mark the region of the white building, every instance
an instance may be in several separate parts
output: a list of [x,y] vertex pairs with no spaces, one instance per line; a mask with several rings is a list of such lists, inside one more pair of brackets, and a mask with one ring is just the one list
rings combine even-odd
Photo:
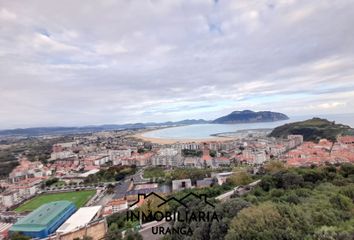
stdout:
[[104,215],[106,215],[106,216],[111,214],[123,211],[128,209],[128,202],[127,200],[115,199],[107,203],[107,204],[104,209]]
[[55,144],[63,148],[70,148],[78,143],[76,142],[65,142],[63,143],[59,143]]
[[27,197],[25,198],[35,195],[38,191],[38,186],[34,185],[34,186],[21,187],[17,190],[19,190],[19,195],[22,196]]
[[202,149],[201,148],[201,147],[199,143],[182,143],[180,144],[181,148],[181,149],[196,150]]
[[191,179],[183,179],[179,180],[173,180],[172,183],[172,190],[174,191],[178,191],[186,189],[192,188],[192,186]]
[[94,169],[90,170],[84,173],[78,175],[80,176],[78,177],[85,178],[92,174],[95,174],[101,170],[98,169]]
[[177,149],[171,148],[163,148],[159,150],[156,155],[152,157],[152,165],[157,166],[178,166],[182,164],[182,158]]
[[113,165],[117,165],[121,164],[121,159],[124,158],[130,158],[132,150],[129,148],[130,149],[114,150],[109,150],[108,152],[109,160],[113,162]]
[[64,159],[72,157],[73,157],[77,156],[71,151],[66,150],[64,151],[57,152],[53,152],[52,151],[50,160]]
[[302,144],[303,142],[303,136],[301,135],[288,135],[287,144],[288,149],[292,149]]
[[59,227],[56,232],[59,233],[65,233],[70,232],[81,227],[85,226],[101,214],[101,212],[102,206],[92,206],[90,207],[83,207],[78,210]]
[[222,173],[212,173],[211,176],[212,178],[216,178],[219,185],[224,185],[222,184],[226,183],[227,178],[228,178],[234,174],[234,172],[224,172]]
[[247,163],[252,165],[255,164],[261,164],[267,161],[267,155],[265,151],[266,150],[260,149],[253,149],[249,148],[244,150],[243,150],[242,154],[243,158],[247,160]]
[[265,162],[266,160],[267,162],[267,156],[265,152],[263,151],[256,151],[254,154],[254,160],[253,164],[261,164]]
[[16,204],[20,202],[20,195],[18,191],[14,190],[10,190],[2,193],[0,198],[2,201],[2,205],[6,207],[11,207]]

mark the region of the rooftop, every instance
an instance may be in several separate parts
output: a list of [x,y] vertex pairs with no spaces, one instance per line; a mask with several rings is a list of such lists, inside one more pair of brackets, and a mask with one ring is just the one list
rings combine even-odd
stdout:
[[12,225],[11,223],[0,222],[0,232],[2,232],[10,228]]
[[79,177],[81,177],[85,178],[92,174],[94,174],[100,171],[99,169],[93,169],[91,170],[90,170],[86,172],[79,175]]
[[57,231],[61,233],[65,232],[69,232],[75,229],[85,225],[89,223],[97,214],[100,210],[101,210],[102,206],[92,206],[90,207],[83,207],[81,208],[63,223]]
[[67,201],[56,201],[46,204],[45,204],[35,210],[25,217],[19,220],[12,226],[11,231],[39,231],[45,228],[53,221],[55,221],[58,216],[69,207],[74,203]]

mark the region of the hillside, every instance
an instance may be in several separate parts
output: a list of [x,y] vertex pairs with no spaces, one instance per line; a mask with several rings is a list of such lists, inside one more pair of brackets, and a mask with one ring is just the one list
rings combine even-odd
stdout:
[[326,119],[316,118],[311,119],[299,122],[289,123],[275,128],[270,134],[271,137],[276,137],[285,138],[291,134],[299,134],[304,136],[304,141],[316,141],[322,138],[326,138],[334,141],[338,135],[343,135],[348,134],[352,135],[354,133],[354,129],[353,129],[346,125],[341,124],[337,124]]
[[[163,239],[174,240],[186,239],[241,240],[249,240],[260,239],[264,240],[283,239],[303,239],[324,240],[329,239],[353,240],[354,232],[354,164],[342,164],[336,167],[328,166],[305,168],[288,168],[280,162],[273,161],[266,164],[262,175],[257,177],[261,180],[259,185],[250,191],[232,195],[230,199],[223,201],[214,201],[216,197],[235,187],[231,179],[221,186],[216,185],[208,188],[196,188],[183,190],[172,194],[176,199],[180,199],[191,193],[200,195],[205,194],[215,207],[215,209],[195,198],[187,198],[183,201],[188,207],[188,213],[197,216],[201,213],[215,213],[222,220],[201,221],[196,218],[185,221],[171,221],[175,229],[181,228],[190,229],[190,234],[182,235],[174,232]],[[120,212],[107,216],[108,232],[106,240],[116,240],[121,231],[127,228],[126,213]],[[184,208],[169,201],[168,206],[172,211],[176,210],[184,214]],[[161,210],[154,206],[160,200],[152,200],[149,205],[153,214]],[[138,211],[147,208],[143,205]],[[123,223],[116,228],[117,222]]]
[[244,110],[242,111],[235,111],[225,116],[215,119],[212,123],[224,124],[243,123],[268,122],[270,122],[289,119],[285,114],[276,112],[266,111],[262,111],[256,112],[248,110]]

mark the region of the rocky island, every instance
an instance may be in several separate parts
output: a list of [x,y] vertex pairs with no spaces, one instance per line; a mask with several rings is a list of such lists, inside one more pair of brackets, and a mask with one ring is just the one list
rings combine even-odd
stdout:
[[224,124],[246,123],[267,122],[271,122],[276,121],[285,120],[289,119],[289,117],[283,113],[267,111],[262,111],[256,112],[249,110],[245,110],[241,111],[235,111],[225,116],[216,119],[211,123]]

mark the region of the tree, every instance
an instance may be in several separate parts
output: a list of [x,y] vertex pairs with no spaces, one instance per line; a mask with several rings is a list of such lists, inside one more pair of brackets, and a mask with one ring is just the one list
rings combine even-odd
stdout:
[[216,157],[217,152],[214,150],[210,150],[209,153],[210,156],[212,157]]
[[60,180],[57,178],[53,178],[51,179],[50,179],[46,181],[45,182],[45,186],[48,187],[58,182]]
[[351,184],[353,185],[349,185],[341,188],[343,189],[340,190],[340,193],[347,197],[351,199],[354,204],[354,184]]
[[219,221],[213,221],[211,224],[209,234],[209,239],[216,240],[223,240],[226,234],[227,234],[228,226],[232,218],[234,217],[243,209],[251,206],[251,204],[241,199],[237,198],[233,199],[231,199],[227,201],[217,205],[215,212],[220,216],[223,218]]
[[323,180],[325,176],[324,175],[322,172],[314,169],[311,169],[311,170],[307,172],[303,175],[304,181],[308,182],[317,183],[315,182],[319,181]]
[[239,171],[235,173],[230,177],[226,180],[230,183],[237,186],[244,185],[246,185],[252,182],[252,179],[249,174],[245,171]]
[[145,149],[143,148],[139,148],[137,152],[140,154],[145,152]]
[[269,162],[265,164],[264,169],[265,169],[267,173],[273,174],[281,171],[284,171],[286,168],[283,162],[279,161],[269,161]]
[[273,177],[274,181],[275,179],[275,184],[277,188],[282,188],[286,189],[295,188],[301,186],[304,182],[304,180],[302,176],[296,173],[288,172],[277,172]]
[[116,230],[112,231],[108,231],[108,232],[105,237],[105,240],[122,240],[122,235],[120,230]]
[[241,210],[238,216],[232,220],[229,231],[225,239],[230,240],[239,240],[268,239],[278,239],[276,229],[279,229],[281,222],[281,216],[273,204],[269,203],[266,203],[259,206],[255,206]]
[[305,239],[308,233],[313,232],[313,223],[311,220],[311,215],[295,205],[279,203],[264,202],[262,204],[243,209],[232,221],[227,235],[225,239],[230,240],[239,240],[264,239],[268,240],[275,239]]
[[348,197],[344,196],[341,194],[337,194],[337,195],[331,198],[330,197],[330,202],[333,206],[335,208],[346,211],[350,211],[352,207],[352,205],[351,201]]
[[113,194],[114,192],[115,186],[111,184],[108,184],[107,187],[107,194]]
[[126,234],[125,232],[124,240],[143,240],[143,238],[139,232],[130,230],[127,230]]
[[347,178],[350,175],[354,175],[354,165],[352,164],[346,163],[342,165],[341,164],[340,170],[340,174],[341,172],[342,176]]
[[156,196],[152,195],[148,197],[150,198],[145,199],[143,204],[142,205],[139,209],[139,211],[141,211],[145,213],[147,216],[150,212],[153,213],[154,213],[158,211],[162,212],[166,212],[169,208],[169,204],[165,204],[159,207],[157,206],[164,202],[159,198]]
[[213,221],[210,227],[210,234],[209,232],[210,239],[217,240],[223,240],[226,234],[227,234],[228,226],[227,221],[223,219],[219,222],[215,221]]
[[93,240],[93,238],[89,236],[85,236],[81,239],[84,240]]
[[263,190],[268,192],[268,191],[274,187],[274,182],[272,177],[273,176],[267,175],[263,177],[261,181],[260,186]]

